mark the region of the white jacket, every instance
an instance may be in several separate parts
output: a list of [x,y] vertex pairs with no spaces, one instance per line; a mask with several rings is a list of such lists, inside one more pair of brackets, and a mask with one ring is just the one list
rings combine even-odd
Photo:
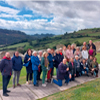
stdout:
[[88,51],[86,50],[82,50],[82,58],[84,59],[88,59]]

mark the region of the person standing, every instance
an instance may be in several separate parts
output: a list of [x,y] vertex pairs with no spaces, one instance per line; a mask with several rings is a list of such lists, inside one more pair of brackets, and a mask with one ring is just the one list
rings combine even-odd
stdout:
[[40,61],[37,55],[37,52],[35,51],[34,50],[33,55],[31,58],[32,67],[33,73],[33,79],[34,81],[33,82],[34,86],[38,86],[37,79],[38,69],[40,66]]
[[27,64],[26,69],[27,74],[26,77],[26,84],[28,84],[32,83],[32,72],[33,74],[32,67],[31,59],[32,55],[32,51],[33,50],[29,49],[27,50],[27,54],[26,54],[24,59],[24,63]]
[[7,90],[7,87],[9,83],[12,73],[12,61],[10,57],[10,53],[8,52],[6,52],[5,56],[3,58],[0,63],[0,70],[2,74],[3,88],[3,96],[10,96],[6,93],[11,91]]
[[43,55],[41,62],[42,70],[43,74],[42,75],[42,86],[45,87],[46,87],[45,78],[46,78],[47,70],[49,63],[48,59],[47,56],[48,58],[48,53],[46,52],[44,52]]
[[52,69],[54,66],[53,65],[54,59],[52,55],[51,54],[51,49],[47,49],[48,54],[49,66],[50,70],[48,70],[47,77],[47,82],[50,83],[51,81],[51,73]]
[[[40,67],[38,69],[37,80],[40,81],[41,81],[40,77],[41,75],[42,69],[40,64]],[[39,53],[38,57],[41,63],[42,55],[42,51],[37,52]]]
[[12,57],[12,61],[13,67],[12,65],[13,73],[13,88],[15,88],[15,81],[17,75],[17,86],[21,86],[19,83],[19,79],[21,70],[23,65],[22,59],[19,55],[19,52],[17,50],[14,54],[13,59]]

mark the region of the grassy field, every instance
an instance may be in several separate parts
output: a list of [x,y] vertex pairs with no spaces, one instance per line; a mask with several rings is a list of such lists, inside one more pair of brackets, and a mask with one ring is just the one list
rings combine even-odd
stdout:
[[71,88],[62,92],[56,93],[50,96],[49,96],[38,100],[100,100],[100,78],[99,78],[93,81],[89,82],[88,82],[84,84]]

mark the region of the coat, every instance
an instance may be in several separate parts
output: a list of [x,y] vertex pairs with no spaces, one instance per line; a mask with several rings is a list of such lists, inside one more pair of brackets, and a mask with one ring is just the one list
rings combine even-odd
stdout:
[[69,71],[71,74],[72,75],[76,74],[76,71],[75,62],[73,62],[73,67],[71,62],[68,63]]
[[65,80],[65,75],[69,74],[69,71],[66,71],[67,66],[68,67],[65,63],[65,65],[61,62],[58,67],[57,75],[57,79],[63,80],[64,78]]
[[[74,61],[75,65],[76,71],[80,72],[81,70],[80,61],[75,59]],[[79,65],[78,66],[78,64],[79,64]]]
[[40,61],[38,57],[39,56],[32,56],[31,58],[32,68],[33,72],[34,70],[38,70],[38,66],[40,65]]
[[12,65],[13,63],[12,69],[15,71],[20,71],[21,70],[23,65],[22,58],[20,56],[16,57],[15,54],[12,59]]
[[[92,42],[92,47],[96,52],[96,47]],[[88,45],[89,49],[91,45],[89,43]]]
[[[81,64],[81,71],[84,71],[84,67],[82,61]],[[86,63],[85,62],[85,67],[88,68],[88,64]]]
[[66,52],[66,56],[68,59],[73,58],[74,58],[73,50],[68,50],[67,48]]
[[12,60],[10,58],[8,59],[4,56],[0,63],[0,70],[3,76],[4,74],[4,76],[7,75],[12,75]]
[[97,70],[99,70],[99,67],[97,62],[94,63],[92,60],[90,67],[88,68],[91,70],[93,68]]
[[27,67],[26,68],[27,73],[32,73],[33,72],[32,69],[32,64],[30,59],[30,61],[27,60],[32,57],[30,56],[27,54],[26,54],[24,59],[24,63],[28,63],[29,62],[29,63]]
[[53,60],[54,60],[53,56],[49,53],[48,55],[49,67],[52,68],[53,68]]
[[62,61],[63,60],[61,55],[60,54],[56,54],[54,57],[55,61],[54,61],[56,69],[57,67],[58,69],[58,66]]
[[42,71],[47,71],[47,67],[45,67],[45,61],[43,56],[41,60]]

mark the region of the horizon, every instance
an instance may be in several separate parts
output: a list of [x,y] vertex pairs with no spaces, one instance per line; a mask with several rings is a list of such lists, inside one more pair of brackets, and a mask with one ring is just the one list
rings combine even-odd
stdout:
[[[66,32],[68,33],[76,31],[83,29],[96,28],[100,27],[100,20],[99,22],[100,16],[100,1],[62,1],[58,0],[60,1],[53,0],[55,1],[43,1],[23,0],[14,1],[12,0],[4,0],[0,1],[0,19],[1,25],[0,23],[0,28],[11,30],[18,30],[24,32],[29,35],[33,35],[37,33],[39,34],[44,33],[42,34],[51,33],[57,35],[61,35],[65,33]],[[85,8],[84,6],[85,4]]]

